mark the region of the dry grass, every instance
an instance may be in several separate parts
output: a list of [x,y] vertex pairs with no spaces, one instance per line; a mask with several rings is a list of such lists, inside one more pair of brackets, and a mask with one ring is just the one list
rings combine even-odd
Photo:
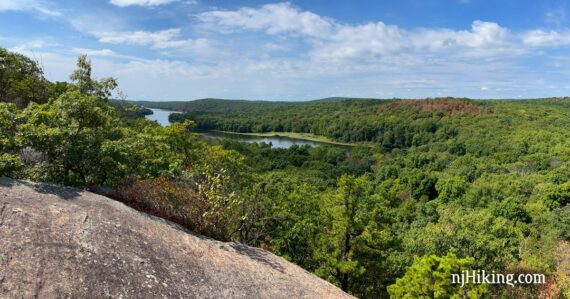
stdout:
[[170,181],[161,177],[160,178],[141,180],[135,180],[124,186],[119,189],[119,193],[122,201],[126,204],[136,209],[158,217],[163,218],[188,228],[197,233],[220,240],[227,240],[226,225],[220,221],[220,217],[214,217],[217,211],[208,200],[203,197],[191,185]]

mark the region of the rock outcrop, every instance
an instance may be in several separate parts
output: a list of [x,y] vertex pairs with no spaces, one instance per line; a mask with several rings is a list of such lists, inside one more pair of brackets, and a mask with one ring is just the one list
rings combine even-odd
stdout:
[[0,178],[0,298],[352,298],[338,288],[306,271],[266,251],[234,243],[220,242],[194,234],[163,220],[146,215],[108,198],[76,189]]

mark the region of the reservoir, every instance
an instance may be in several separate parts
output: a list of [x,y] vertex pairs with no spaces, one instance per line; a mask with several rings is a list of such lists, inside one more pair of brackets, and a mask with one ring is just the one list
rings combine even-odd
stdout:
[[171,113],[175,113],[177,111],[172,111],[160,109],[152,109],[148,108],[154,112],[150,115],[146,115],[146,118],[152,121],[156,122],[162,126],[168,126],[170,123],[168,119],[168,118]]
[[[232,139],[238,141],[251,143],[255,142],[259,143],[263,142],[268,144],[272,144],[272,148],[288,148],[294,145],[302,146],[303,145],[307,145],[314,147],[324,145],[330,145],[332,144],[315,141],[306,140],[283,136],[256,136],[231,132],[209,131],[196,131],[196,133],[210,139]],[[154,109],[148,108],[153,111],[153,115],[147,115],[146,118],[150,120],[154,121],[163,126],[168,126],[170,123],[168,118],[171,113],[176,113],[176,111],[172,111],[160,109]]]
[[326,144],[313,141],[306,140],[293,138],[284,136],[256,136],[237,133],[230,132],[210,131],[197,131],[197,133],[207,138],[214,139],[231,139],[236,141],[252,143],[252,142],[272,144],[272,148],[288,148],[294,145],[302,146],[303,145],[308,145],[314,147],[321,145]]

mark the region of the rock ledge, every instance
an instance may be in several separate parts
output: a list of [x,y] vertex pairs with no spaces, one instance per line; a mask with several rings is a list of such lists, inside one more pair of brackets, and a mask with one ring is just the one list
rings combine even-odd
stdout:
[[170,223],[136,211],[120,203],[99,195],[71,188],[0,178],[0,298],[251,298],[353,298],[331,284],[269,252],[235,243],[220,242],[188,232]]

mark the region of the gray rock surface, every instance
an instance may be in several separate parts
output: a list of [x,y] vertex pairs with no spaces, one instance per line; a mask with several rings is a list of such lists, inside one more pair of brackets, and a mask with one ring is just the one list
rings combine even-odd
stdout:
[[0,298],[351,298],[347,294],[325,281],[269,252],[235,243],[220,242],[188,232],[172,224],[136,211],[120,203],[99,195],[71,188],[0,178]]

